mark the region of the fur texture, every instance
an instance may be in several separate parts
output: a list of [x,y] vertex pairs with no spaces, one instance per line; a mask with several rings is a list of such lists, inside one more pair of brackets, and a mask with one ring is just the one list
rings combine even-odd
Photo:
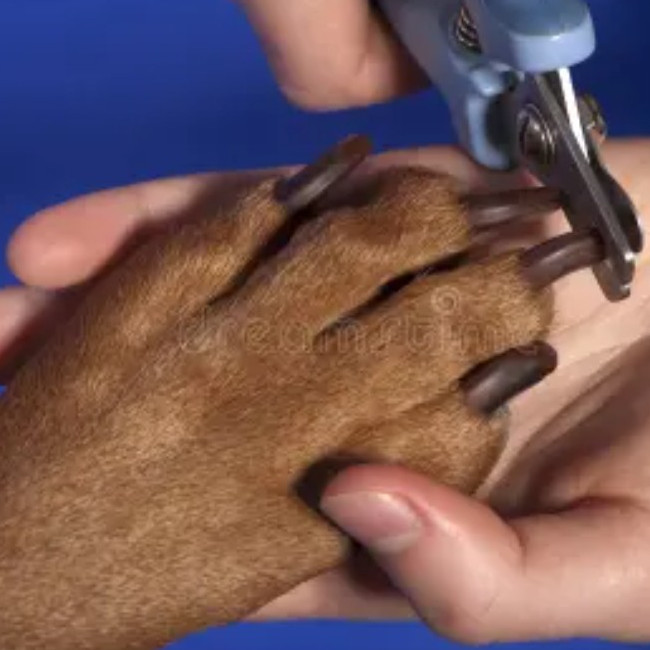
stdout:
[[59,328],[48,345],[19,372],[0,405],[0,647],[5,650],[150,650],[205,626],[237,620],[306,579],[339,564],[346,557],[347,541],[295,495],[311,466],[331,456],[405,463],[466,492],[473,492],[494,464],[504,440],[501,428],[466,409],[456,383],[471,367],[505,350],[544,337],[551,315],[548,295],[533,292],[522,277],[514,254],[417,276],[400,288],[380,291],[387,283],[465,250],[471,241],[462,206],[452,182],[415,168],[384,171],[356,203],[331,209],[287,235],[287,217],[274,200],[271,180],[243,189],[211,214],[171,228],[141,246],[96,285],[74,317]]

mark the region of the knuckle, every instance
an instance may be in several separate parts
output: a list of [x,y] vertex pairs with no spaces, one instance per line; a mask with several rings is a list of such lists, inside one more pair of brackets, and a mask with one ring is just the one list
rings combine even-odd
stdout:
[[486,613],[476,613],[459,604],[452,604],[436,612],[432,621],[432,627],[440,634],[452,641],[463,644],[473,646],[489,644],[495,640],[488,623]]
[[281,83],[280,88],[282,93],[290,103],[304,110],[313,111],[334,110],[342,107],[338,101],[322,89],[307,88],[287,83]]
[[319,78],[310,77],[308,81],[295,75],[288,77],[279,76],[279,82],[280,90],[291,103],[303,109],[313,111],[326,111],[367,106],[389,98],[391,93],[379,87],[361,70],[357,70],[352,66],[339,66],[331,72]]
[[444,622],[441,628],[437,628],[440,633],[451,641],[470,646],[487,645],[493,640],[480,625],[468,618],[463,618]]

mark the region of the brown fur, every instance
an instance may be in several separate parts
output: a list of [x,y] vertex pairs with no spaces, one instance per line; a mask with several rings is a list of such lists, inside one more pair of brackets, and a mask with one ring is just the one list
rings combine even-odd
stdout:
[[55,333],[50,343],[18,374],[0,405],[0,647],[5,650],[150,650],[204,626],[237,620],[301,582],[340,563],[346,555],[346,540],[296,497],[293,490],[311,465],[324,458],[342,455],[404,463],[471,494],[500,454],[502,430],[465,408],[456,381],[480,361],[543,336],[551,319],[548,296],[534,293],[520,275],[516,257],[510,255],[417,279],[378,301],[378,290],[387,282],[466,249],[471,236],[452,182],[417,169],[385,171],[362,204],[334,209],[301,227],[288,241],[269,247],[287,218],[273,200],[270,180],[240,193],[215,214],[177,226],[146,243],[96,285],[76,315]]

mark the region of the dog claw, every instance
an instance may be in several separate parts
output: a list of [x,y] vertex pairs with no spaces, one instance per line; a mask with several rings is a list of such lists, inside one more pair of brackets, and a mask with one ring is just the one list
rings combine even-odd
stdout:
[[338,144],[320,157],[313,163],[305,167],[292,176],[281,180],[276,184],[275,193],[276,200],[283,204],[289,214],[297,214],[311,207],[335,186],[366,160],[372,149],[372,145],[369,139],[363,136],[351,136]]
[[524,252],[520,258],[525,275],[535,288],[541,289],[549,286],[558,280],[575,272],[595,266],[603,260],[605,253],[602,245],[596,234],[590,233],[571,232],[546,241]]
[[537,342],[529,347],[514,349],[492,359],[473,370],[461,380],[461,385],[466,397],[466,403],[475,411],[489,416],[508,404],[510,400],[541,382],[557,369],[557,354],[554,348],[543,342]]
[[474,230],[480,231],[530,219],[543,217],[562,208],[562,194],[557,189],[546,187],[539,187],[508,191],[489,194],[470,195],[465,197],[464,201],[467,211],[468,219]]

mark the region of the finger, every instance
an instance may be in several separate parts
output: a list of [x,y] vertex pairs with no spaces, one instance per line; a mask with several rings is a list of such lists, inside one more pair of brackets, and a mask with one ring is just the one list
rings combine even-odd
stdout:
[[642,561],[648,525],[643,512],[631,505],[613,504],[586,505],[575,510],[505,523],[483,504],[399,468],[365,466],[345,471],[328,487],[321,505],[325,514],[366,547],[423,618],[437,631],[467,644],[581,636],[641,640],[649,637],[642,613],[648,568]]
[[175,219],[202,206],[232,181],[232,175],[201,175],[161,180],[105,191],[75,199],[61,205],[44,210],[32,216],[19,227],[10,240],[7,252],[8,263],[13,272],[23,283],[40,288],[55,289],[83,283],[98,273],[135,237],[158,224]]
[[423,75],[383,23],[372,10],[369,0],[331,0],[327,2],[284,0],[239,0],[260,37],[281,88],[292,101],[306,108],[325,109],[372,103],[387,99],[423,85]]

